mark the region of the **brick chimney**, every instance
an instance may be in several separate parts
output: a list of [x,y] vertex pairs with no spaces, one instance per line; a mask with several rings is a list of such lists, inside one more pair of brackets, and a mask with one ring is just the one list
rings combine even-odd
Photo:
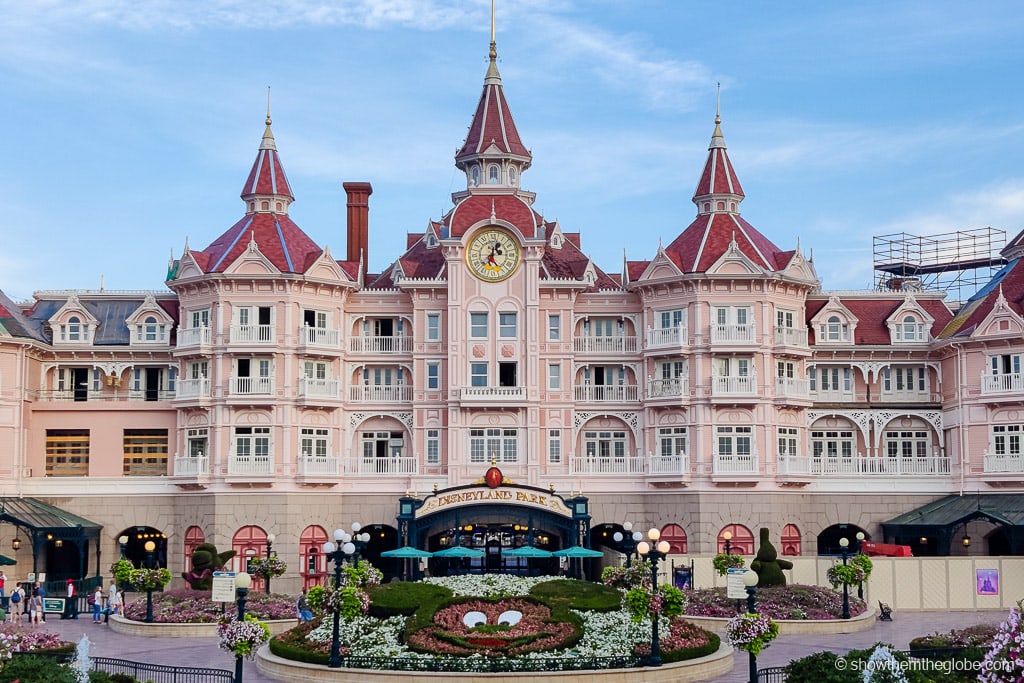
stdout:
[[362,257],[362,269],[361,276],[365,278],[369,259],[368,248],[368,199],[372,192],[372,185],[367,182],[345,182],[343,187],[347,195],[347,261],[358,262]]

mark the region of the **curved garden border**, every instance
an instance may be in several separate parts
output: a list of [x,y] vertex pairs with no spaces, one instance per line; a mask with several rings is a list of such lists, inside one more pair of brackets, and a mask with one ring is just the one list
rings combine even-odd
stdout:
[[471,683],[482,679],[490,683],[522,683],[524,675],[532,678],[543,677],[565,682],[585,679],[587,683],[620,683],[628,679],[631,683],[692,683],[709,680],[727,673],[733,669],[734,649],[724,641],[717,651],[704,657],[656,667],[581,671],[577,670],[553,672],[511,672],[505,673],[396,671],[363,669],[330,669],[323,666],[283,659],[271,653],[266,644],[257,651],[256,661],[257,669],[269,677],[288,683],[394,683],[410,683],[425,677],[457,683]]
[[[868,630],[875,624],[877,610],[869,606],[865,612],[849,619],[819,620],[775,620],[779,627],[779,635],[811,634],[822,635],[853,633]],[[692,622],[705,629],[720,634],[725,632],[729,618],[715,617],[703,617],[688,615],[684,615],[685,619]]]
[[[217,623],[147,623],[127,619],[120,615],[110,615],[109,626],[116,633],[145,637],[176,638],[217,637]],[[270,629],[273,636],[294,628],[298,623],[298,619],[286,619],[284,620],[268,620],[264,622]]]

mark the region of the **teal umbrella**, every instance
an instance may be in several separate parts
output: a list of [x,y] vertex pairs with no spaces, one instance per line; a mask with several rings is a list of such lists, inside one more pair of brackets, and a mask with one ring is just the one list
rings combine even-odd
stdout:
[[553,555],[558,557],[579,558],[586,558],[603,557],[603,553],[599,551],[594,550],[578,546],[571,546],[571,547],[559,550],[554,552]]
[[433,557],[448,558],[477,558],[485,556],[485,552],[477,549],[460,546],[454,546],[444,550],[433,553]]
[[16,560],[0,554],[0,566],[7,565],[16,565]]
[[533,558],[548,558],[554,554],[550,551],[530,546],[522,546],[511,550],[503,551],[502,555],[506,557]]
[[433,553],[410,546],[404,546],[399,548],[381,552],[381,557],[400,558],[410,558],[414,559],[431,557],[435,554]]

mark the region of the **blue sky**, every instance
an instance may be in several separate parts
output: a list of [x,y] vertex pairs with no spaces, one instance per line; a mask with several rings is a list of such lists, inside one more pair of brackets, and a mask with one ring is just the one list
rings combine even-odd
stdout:
[[[1012,236],[1024,227],[1024,11],[1017,2],[700,3],[675,0],[496,0],[499,69],[520,133],[535,159],[521,184],[537,194],[536,208],[567,231],[582,232],[584,250],[605,270],[619,272],[622,257],[649,259],[693,220],[692,194],[707,153],[720,81],[723,129],[731,157],[746,191],[743,216],[781,247],[811,249],[825,289],[856,289],[871,286],[871,235],[903,231],[925,234],[993,225]],[[281,0],[271,3],[229,0],[0,0],[0,235],[0,289],[19,300],[40,289],[98,288],[102,276],[107,289],[161,289],[169,253],[180,255],[185,242],[202,249],[244,214],[238,195],[259,145],[270,84],[276,141],[297,198],[290,215],[318,243],[344,257],[344,181],[372,182],[370,219],[370,268],[378,272],[401,254],[407,232],[421,230],[451,206],[450,193],[465,186],[453,163],[483,85],[489,37],[490,0]]]

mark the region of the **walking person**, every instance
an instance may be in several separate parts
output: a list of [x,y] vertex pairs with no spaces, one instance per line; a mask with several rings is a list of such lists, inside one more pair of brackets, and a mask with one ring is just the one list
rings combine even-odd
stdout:
[[[33,596],[38,593],[41,605],[44,604],[44,600],[46,596],[46,590],[42,582],[36,581]],[[42,623],[45,623],[45,612],[40,606],[39,616]]]
[[0,598],[5,597],[5,592],[6,576],[4,572],[0,569]]
[[33,590],[29,603],[30,625],[37,626],[43,622],[43,598],[38,588]]
[[22,615],[25,610],[25,597],[24,590],[16,583],[10,595],[9,601],[8,620],[14,623],[20,624]]
[[76,587],[73,579],[69,578],[66,585],[66,599],[64,611],[62,615],[62,619],[78,619],[78,596]]
[[122,598],[122,594],[119,592],[115,581],[112,581],[108,591],[107,608],[104,610],[105,614],[104,623],[109,623],[109,618],[110,614],[120,614],[123,603]]
[[102,623],[102,619],[104,596],[102,585],[97,585],[95,592],[91,596],[90,600],[91,600],[93,623]]
[[296,602],[297,613],[298,619],[302,622],[307,622],[312,621],[313,615],[307,597],[307,588],[303,587],[301,593]]

